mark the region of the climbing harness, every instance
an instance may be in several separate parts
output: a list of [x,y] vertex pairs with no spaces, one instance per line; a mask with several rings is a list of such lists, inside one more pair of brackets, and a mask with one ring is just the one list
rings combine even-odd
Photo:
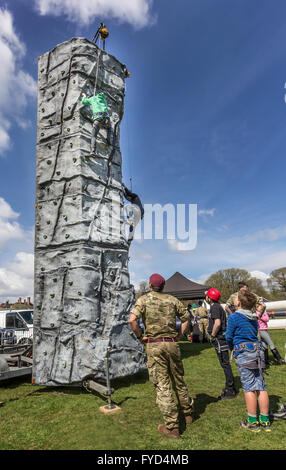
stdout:
[[[237,366],[240,368],[255,369],[259,369],[260,374],[260,378],[263,379],[263,369],[265,369],[265,365],[263,349],[261,343],[253,342],[244,342],[234,346],[234,353],[238,353],[237,360]],[[242,361],[240,360],[239,355],[242,352],[247,352],[247,357]]]

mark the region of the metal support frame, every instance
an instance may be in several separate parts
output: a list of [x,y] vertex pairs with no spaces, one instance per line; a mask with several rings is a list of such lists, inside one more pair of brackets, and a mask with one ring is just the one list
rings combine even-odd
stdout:
[[89,379],[83,382],[84,388],[88,391],[95,391],[104,396],[107,397],[108,404],[99,408],[104,414],[119,412],[120,408],[112,403],[111,397],[114,392],[114,390],[111,386],[109,370],[109,360],[111,348],[108,346],[105,359],[106,373],[106,386],[103,385],[96,382],[92,379]]

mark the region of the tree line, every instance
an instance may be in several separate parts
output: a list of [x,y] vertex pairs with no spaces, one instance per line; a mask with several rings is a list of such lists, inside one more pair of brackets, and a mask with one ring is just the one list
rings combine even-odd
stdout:
[[[221,293],[221,302],[225,303],[228,299],[230,295],[238,290],[238,282],[243,281],[249,285],[249,290],[254,292],[258,295],[270,301],[286,300],[286,266],[272,271],[269,276],[269,277],[265,286],[260,279],[251,276],[251,275],[246,269],[232,268],[219,270],[210,276],[205,282],[206,287],[212,287],[218,289]],[[148,281],[142,281],[139,285],[135,292],[136,299],[149,291],[149,286]]]

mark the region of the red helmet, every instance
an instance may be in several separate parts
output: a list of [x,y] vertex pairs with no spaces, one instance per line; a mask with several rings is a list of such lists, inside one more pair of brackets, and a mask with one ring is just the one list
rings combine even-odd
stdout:
[[214,288],[209,289],[206,293],[206,297],[207,296],[212,299],[212,300],[217,301],[219,300],[221,296],[220,292],[216,289]]

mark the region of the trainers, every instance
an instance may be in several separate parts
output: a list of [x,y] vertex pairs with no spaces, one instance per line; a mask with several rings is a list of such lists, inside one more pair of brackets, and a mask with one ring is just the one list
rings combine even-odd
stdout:
[[263,423],[260,419],[260,426],[263,430],[267,432],[271,432],[271,428],[270,421],[264,422]]
[[246,420],[240,422],[240,426],[243,427],[243,428],[253,432],[260,432],[259,422],[253,423],[249,423],[249,422],[246,418]]
[[164,425],[159,425],[158,428],[159,433],[169,438],[174,439],[180,439],[179,429],[177,428],[175,428],[171,430],[167,429],[168,428]]

